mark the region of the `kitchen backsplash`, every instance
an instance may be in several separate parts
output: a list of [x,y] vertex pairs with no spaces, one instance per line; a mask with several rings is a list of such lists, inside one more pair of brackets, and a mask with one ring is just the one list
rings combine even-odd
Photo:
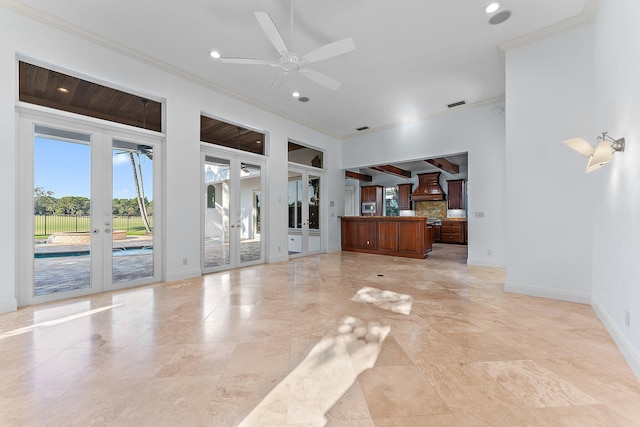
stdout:
[[416,216],[431,218],[436,219],[442,219],[447,218],[447,201],[421,201],[419,202],[415,202],[415,206]]

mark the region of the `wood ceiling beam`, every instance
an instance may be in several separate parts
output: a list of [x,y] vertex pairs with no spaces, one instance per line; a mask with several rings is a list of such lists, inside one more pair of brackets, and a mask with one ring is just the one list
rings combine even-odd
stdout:
[[371,167],[371,169],[390,174],[404,178],[411,178],[411,172],[392,165],[381,165],[379,166]]
[[449,173],[454,174],[459,174],[459,166],[451,162],[445,158],[435,158],[433,159],[425,159],[425,163],[426,162],[432,165]]
[[367,182],[372,182],[372,176],[358,173],[350,171],[346,170],[348,171],[345,171],[345,177]]

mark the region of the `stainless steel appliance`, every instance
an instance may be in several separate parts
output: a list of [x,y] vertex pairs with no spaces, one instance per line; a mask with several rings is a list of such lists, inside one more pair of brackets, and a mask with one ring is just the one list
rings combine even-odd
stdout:
[[362,215],[374,215],[376,211],[376,203],[374,202],[363,202],[361,206],[361,211]]

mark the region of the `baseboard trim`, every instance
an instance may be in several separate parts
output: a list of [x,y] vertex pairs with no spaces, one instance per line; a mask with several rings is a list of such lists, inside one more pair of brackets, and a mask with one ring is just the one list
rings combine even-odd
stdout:
[[591,298],[589,294],[585,294],[568,291],[560,291],[555,289],[543,288],[520,284],[506,282],[504,288],[505,292],[508,292],[552,299],[584,304],[591,304]]
[[15,298],[11,299],[0,301],[0,313],[5,313],[12,312],[17,310],[17,301]]
[[640,353],[635,349],[631,343],[620,330],[601,304],[592,297],[591,305],[597,315],[611,336],[636,376],[640,380]]
[[468,258],[467,261],[467,265],[473,266],[486,267],[505,269],[505,265],[503,261],[496,261],[490,262],[490,261]]
[[270,257],[267,261],[268,264],[270,264],[288,261],[289,259],[288,253],[284,255],[274,257]]
[[198,270],[190,270],[177,273],[175,273],[167,274],[165,282],[172,282],[176,281],[189,279],[197,277],[201,277],[202,273],[199,268]]

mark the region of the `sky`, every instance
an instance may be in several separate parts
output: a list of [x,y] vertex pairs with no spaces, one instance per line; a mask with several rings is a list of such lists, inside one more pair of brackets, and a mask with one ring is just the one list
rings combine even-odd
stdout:
[[[46,191],[54,191],[53,197],[76,196],[90,197],[91,170],[90,165],[90,145],[66,142],[58,140],[36,137],[34,147],[34,187],[41,187]],[[129,199],[137,197],[133,177],[129,154],[118,154],[113,156],[113,198],[122,198]],[[153,199],[152,172],[152,161],[143,155],[141,157],[145,195],[149,201]]]

